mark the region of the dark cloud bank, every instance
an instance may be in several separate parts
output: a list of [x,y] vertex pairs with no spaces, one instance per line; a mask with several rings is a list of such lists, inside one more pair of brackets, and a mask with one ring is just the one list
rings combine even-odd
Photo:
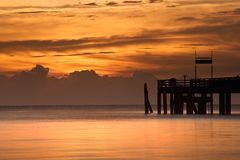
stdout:
[[32,70],[20,72],[9,78],[0,75],[0,105],[80,105],[91,104],[95,105],[108,104],[143,104],[143,83],[148,81],[149,85],[151,98],[152,102],[155,102],[156,84],[156,79],[152,74],[137,71],[133,73],[132,77],[117,77],[99,76],[94,70],[77,71],[70,73],[66,78],[57,78],[48,76],[49,69],[37,64]]

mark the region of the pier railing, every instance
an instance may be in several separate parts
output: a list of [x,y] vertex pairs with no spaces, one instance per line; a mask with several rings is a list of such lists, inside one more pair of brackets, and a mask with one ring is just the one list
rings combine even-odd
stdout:
[[161,88],[169,88],[180,87],[195,88],[212,87],[218,86],[220,87],[225,85],[226,84],[234,84],[234,82],[239,82],[240,78],[239,76],[235,77],[228,77],[210,78],[193,79],[185,80],[178,80],[173,78],[171,79],[162,80],[158,80],[158,87]]
[[161,88],[166,88],[183,87],[209,87],[210,81],[205,79],[189,80],[182,80],[171,79],[167,80],[159,80],[158,83],[158,87]]

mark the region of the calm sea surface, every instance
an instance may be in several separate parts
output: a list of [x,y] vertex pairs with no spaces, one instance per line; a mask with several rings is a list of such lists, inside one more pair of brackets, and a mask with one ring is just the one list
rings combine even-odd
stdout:
[[178,116],[164,115],[158,116],[155,114],[144,116],[142,106],[34,106],[22,107],[0,107],[0,160],[68,160],[91,159],[146,159],[183,160],[208,160],[240,160],[240,116],[237,109],[234,110],[235,115],[229,116],[220,116],[216,115],[210,116],[192,116],[182,115]]

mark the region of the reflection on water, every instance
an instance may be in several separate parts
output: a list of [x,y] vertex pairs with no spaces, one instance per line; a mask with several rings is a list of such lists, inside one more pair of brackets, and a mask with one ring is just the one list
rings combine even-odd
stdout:
[[[226,159],[234,159],[238,160],[240,156],[239,138],[240,128],[240,120],[239,116],[228,116],[220,117],[216,115],[212,117],[206,116],[199,117],[189,116],[175,116],[173,119],[168,116],[164,118],[164,116],[158,117],[155,115],[148,117],[137,111],[135,113],[140,116],[133,118],[124,117],[124,110],[116,110],[111,112],[108,110],[92,110],[96,115],[102,113],[102,118],[89,118],[81,111],[73,109],[68,111],[64,110],[48,111],[48,116],[58,113],[63,112],[68,115],[74,111],[85,116],[85,118],[63,118],[47,119],[47,117],[38,118],[16,119],[22,111],[26,115],[25,111],[18,110],[19,114],[16,114],[16,110],[11,110],[15,116],[11,119],[12,115],[9,110],[1,110],[0,116],[9,115],[8,119],[1,119],[0,126],[0,160],[17,159],[30,160],[34,159],[45,160],[62,160],[85,159],[163,159],[170,160],[201,159],[209,159],[213,160]],[[28,110],[28,114],[43,114],[44,110],[33,110]],[[103,119],[104,115],[113,115],[107,118]]]

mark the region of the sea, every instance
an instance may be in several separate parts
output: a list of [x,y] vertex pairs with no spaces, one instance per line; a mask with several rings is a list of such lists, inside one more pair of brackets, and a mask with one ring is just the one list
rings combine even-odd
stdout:
[[214,111],[215,115],[158,115],[156,113],[145,115],[143,106],[133,105],[124,106],[114,105],[98,105],[94,106],[0,106],[0,160],[116,160],[155,160],[159,159],[166,160],[240,160],[240,105],[233,105],[232,115],[226,115],[222,116],[218,115],[217,106]]

